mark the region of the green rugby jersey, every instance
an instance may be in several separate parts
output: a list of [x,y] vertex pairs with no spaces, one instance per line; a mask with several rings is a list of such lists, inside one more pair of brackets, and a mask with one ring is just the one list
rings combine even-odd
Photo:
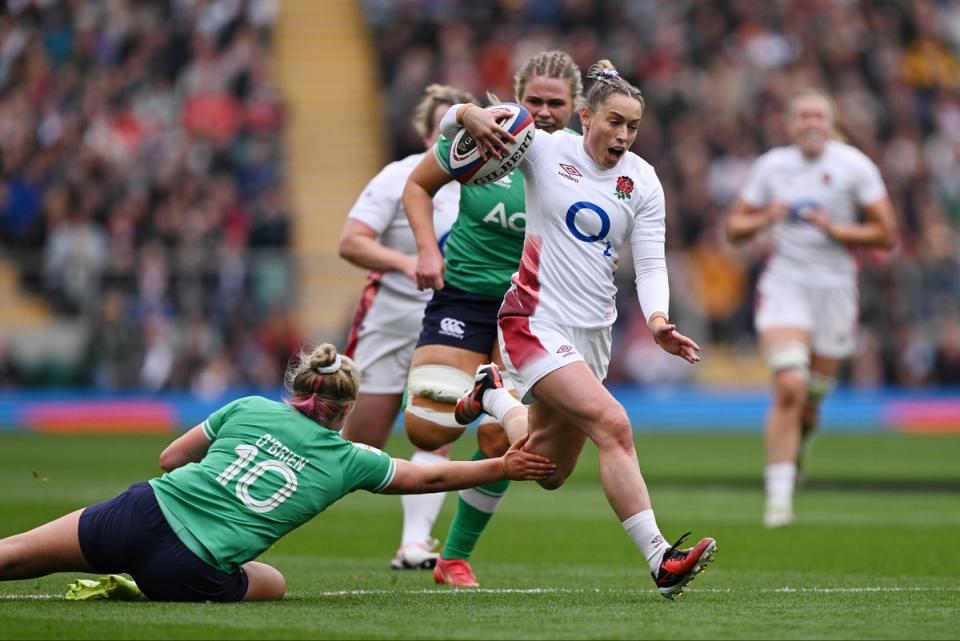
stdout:
[[[459,215],[450,231],[444,250],[446,266],[443,280],[464,291],[502,298],[511,285],[511,277],[517,271],[522,254],[526,223],[524,179],[518,168],[498,181],[484,186],[461,186]],[[434,147],[434,154],[441,168],[450,175],[449,156],[451,139],[441,135]],[[574,130],[565,128],[566,132],[581,135]]]
[[[525,203],[524,180],[519,170],[515,170],[498,181],[487,185],[461,187],[459,214],[450,231],[444,250],[446,265],[444,280],[455,287],[471,293],[502,297],[510,287],[512,274],[517,271],[523,248],[525,225]],[[451,139],[441,136],[434,148],[436,159],[443,170],[450,174],[449,159]]]
[[189,464],[149,481],[164,514],[183,543],[201,558],[227,572],[234,572],[244,563],[254,559],[284,535],[306,522],[345,495],[358,489],[379,492],[389,485],[394,476],[395,462],[380,450],[346,441],[335,431],[322,427],[287,404],[252,395],[235,401],[214,412],[203,424],[203,431],[212,442],[202,462]]

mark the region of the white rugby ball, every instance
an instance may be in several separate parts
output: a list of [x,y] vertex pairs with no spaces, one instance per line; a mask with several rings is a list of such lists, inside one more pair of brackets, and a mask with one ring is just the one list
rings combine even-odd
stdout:
[[503,103],[486,107],[487,110],[506,110],[510,112],[508,116],[498,119],[498,124],[516,138],[514,143],[505,143],[510,150],[500,158],[491,156],[485,161],[477,149],[476,142],[466,129],[462,129],[456,134],[451,142],[448,160],[451,173],[457,181],[465,185],[483,185],[495,182],[508,174],[517,167],[531,146],[535,132],[534,120],[528,111],[520,105],[512,103]]

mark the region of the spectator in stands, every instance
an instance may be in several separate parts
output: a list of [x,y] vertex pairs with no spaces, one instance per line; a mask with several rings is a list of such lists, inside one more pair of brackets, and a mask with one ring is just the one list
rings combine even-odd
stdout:
[[[85,379],[103,387],[188,388],[195,373],[219,371],[221,359],[233,364],[227,380],[243,385],[275,381],[284,360],[276,351],[266,356],[275,374],[269,377],[236,365],[242,344],[230,339],[234,334],[255,335],[278,303],[288,304],[292,265],[284,257],[290,242],[288,215],[280,189],[283,110],[268,60],[276,2],[141,3],[123,0],[116,2],[58,3],[11,3],[0,16],[0,241],[17,261],[25,285],[36,291],[44,288],[58,313],[74,316],[80,323],[106,322],[113,333],[91,331],[88,354],[104,349],[104,355],[84,360]],[[230,352],[207,349],[186,373],[190,342],[181,339],[193,324]],[[276,249],[281,257],[260,260],[246,252],[249,247]],[[131,357],[119,357],[117,349],[134,349]],[[101,292],[110,290],[101,306]]]

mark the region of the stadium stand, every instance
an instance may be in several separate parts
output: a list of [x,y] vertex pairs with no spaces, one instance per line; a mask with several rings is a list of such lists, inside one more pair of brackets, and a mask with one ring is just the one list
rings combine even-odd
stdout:
[[[780,114],[791,90],[809,84],[824,86],[837,97],[844,135],[879,162],[905,232],[895,255],[864,255],[862,341],[844,377],[858,386],[960,384],[960,123],[960,7],[942,2],[635,3],[528,0],[474,3],[366,0],[346,3],[227,1],[151,3],[128,1],[85,3],[9,2],[0,12],[0,363],[5,386],[69,384],[105,389],[218,389],[266,384],[291,347],[310,333],[327,336],[343,331],[362,276],[336,257],[334,233],[361,186],[387,160],[416,151],[417,140],[407,121],[414,100],[429,82],[446,82],[510,97],[513,64],[538,49],[563,47],[583,66],[605,55],[641,85],[649,104],[636,150],[655,165],[667,192],[674,315],[690,334],[710,347],[696,380],[714,383],[766,380],[751,328],[752,290],[764,257],[762,246],[736,251],[722,239],[718,226],[751,161],[764,149],[783,142]],[[695,372],[681,364],[653,358],[633,295],[621,295],[617,338],[624,346],[610,367],[613,382],[690,381]],[[621,285],[629,287],[632,274],[622,269]]]
[[[82,384],[104,389],[217,389],[231,385],[270,385],[300,335],[290,313],[295,284],[289,207],[283,187],[283,132],[286,116],[270,58],[277,2],[146,3],[125,1],[76,3],[6,3],[0,19],[0,204],[0,240],[4,257],[2,318],[10,360],[19,360],[21,381],[28,384]],[[14,268],[21,288],[9,285]]]

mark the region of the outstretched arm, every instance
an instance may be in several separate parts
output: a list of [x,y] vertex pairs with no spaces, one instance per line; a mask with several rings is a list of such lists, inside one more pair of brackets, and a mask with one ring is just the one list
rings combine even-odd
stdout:
[[204,432],[201,424],[193,428],[176,439],[161,453],[159,461],[160,466],[166,473],[192,462],[199,462],[206,454],[211,442]]
[[513,444],[504,456],[480,461],[450,461],[427,466],[422,466],[399,459],[395,459],[396,469],[392,482],[380,493],[389,494],[411,494],[428,493],[469,488],[505,479],[520,480],[541,480],[547,478],[554,473],[556,466],[546,457],[521,450],[527,439],[526,436]]

